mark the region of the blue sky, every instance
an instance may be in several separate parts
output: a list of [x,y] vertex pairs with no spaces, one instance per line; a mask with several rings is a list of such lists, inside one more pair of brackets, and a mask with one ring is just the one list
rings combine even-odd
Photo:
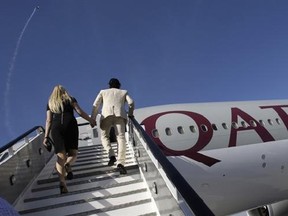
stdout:
[[[99,90],[107,87],[108,80],[112,77],[119,78],[123,88],[127,89],[136,102],[136,108],[165,104],[178,103],[225,101],[283,99],[287,99],[288,37],[288,1],[248,0],[172,0],[102,0],[37,0],[0,0],[0,25],[1,29],[0,40],[0,90],[2,97],[0,107],[2,123],[0,125],[0,147],[36,125],[45,125],[46,104],[53,87],[57,84],[62,84],[76,98],[83,109],[90,115],[93,101]],[[30,16],[30,20],[23,33],[23,29]],[[38,4],[41,9],[33,11]],[[17,41],[19,46],[15,55]]]

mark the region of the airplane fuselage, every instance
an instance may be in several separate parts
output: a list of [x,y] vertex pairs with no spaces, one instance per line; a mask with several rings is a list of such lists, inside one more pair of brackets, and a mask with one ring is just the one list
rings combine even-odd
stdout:
[[225,102],[218,103],[178,104],[158,106],[139,109],[135,111],[135,118],[145,129],[148,134],[177,168],[190,184],[208,204],[216,215],[225,215],[286,199],[288,198],[288,163],[288,139],[288,101],[284,100],[271,101]]

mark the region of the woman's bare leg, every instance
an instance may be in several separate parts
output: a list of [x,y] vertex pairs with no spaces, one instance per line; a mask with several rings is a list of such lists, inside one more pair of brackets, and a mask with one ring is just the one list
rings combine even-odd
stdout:
[[57,153],[56,171],[57,170],[59,176],[60,186],[60,193],[66,193],[68,192],[66,184],[65,176],[66,174],[65,165],[66,157],[66,153],[64,152],[59,152],[60,153]]
[[66,159],[66,153],[64,152],[61,152],[57,153],[57,156],[56,169],[58,173],[60,182],[65,182],[65,167],[64,167]]
[[76,161],[78,153],[78,150],[74,149],[71,149],[68,153],[68,158],[67,156],[66,163],[65,164],[69,163],[71,165]]
[[71,165],[75,162],[77,158],[78,150],[74,149],[73,149],[68,152],[68,156],[65,163],[65,167],[67,174],[67,179],[70,180],[74,178],[72,177],[74,177],[72,172]]

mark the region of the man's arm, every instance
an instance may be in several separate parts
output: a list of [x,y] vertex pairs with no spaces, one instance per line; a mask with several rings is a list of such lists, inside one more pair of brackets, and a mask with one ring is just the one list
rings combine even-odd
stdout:
[[97,96],[93,104],[91,115],[92,120],[93,119],[96,119],[96,117],[98,113],[99,108],[103,101],[103,98],[101,92],[97,95]]
[[128,94],[127,92],[126,99],[128,106],[128,116],[133,116],[134,108],[134,102],[132,98],[128,95]]

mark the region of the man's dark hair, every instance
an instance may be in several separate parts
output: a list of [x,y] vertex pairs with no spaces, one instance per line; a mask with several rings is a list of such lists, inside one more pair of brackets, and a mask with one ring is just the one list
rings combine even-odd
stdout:
[[119,89],[121,86],[121,84],[118,79],[114,78],[111,78],[109,82],[109,83],[110,88],[115,88]]

